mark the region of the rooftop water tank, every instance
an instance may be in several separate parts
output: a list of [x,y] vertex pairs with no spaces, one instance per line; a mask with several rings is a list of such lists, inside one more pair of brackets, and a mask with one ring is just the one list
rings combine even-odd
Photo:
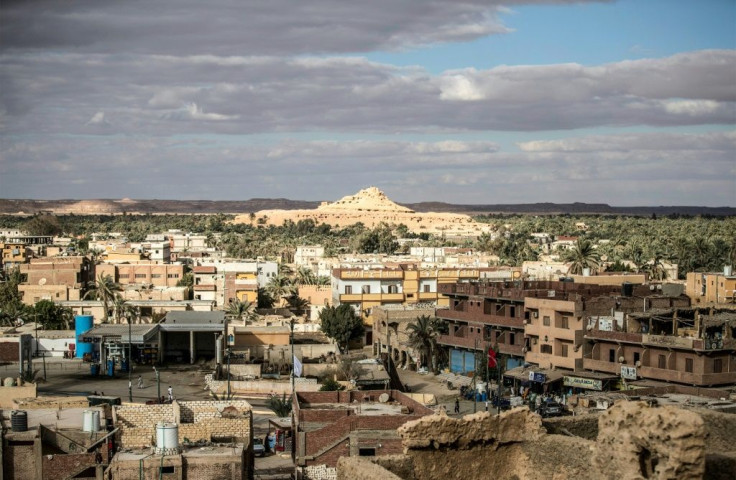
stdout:
[[178,425],[174,423],[165,423],[163,422],[156,425],[156,443],[155,452],[158,454],[169,455],[178,454],[179,452],[178,435]]
[[97,410],[85,410],[83,413],[83,432],[96,432],[100,430],[100,412]]
[[11,414],[11,428],[13,432],[24,432],[28,430],[27,421],[27,412],[19,410],[14,410]]
[[86,343],[82,341],[82,334],[92,328],[94,323],[94,317],[91,315],[75,315],[75,332],[77,344],[76,349],[76,358],[83,358],[84,354],[93,352],[94,345],[91,343]]

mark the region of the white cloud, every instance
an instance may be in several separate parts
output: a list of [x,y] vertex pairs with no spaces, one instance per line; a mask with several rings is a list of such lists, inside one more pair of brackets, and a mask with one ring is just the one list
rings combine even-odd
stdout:
[[91,119],[84,124],[88,126],[92,125],[105,126],[110,126],[110,122],[106,121],[104,112],[100,111],[95,113]]
[[664,109],[669,113],[696,116],[710,114],[716,111],[719,107],[719,103],[711,100],[672,100],[664,102]]

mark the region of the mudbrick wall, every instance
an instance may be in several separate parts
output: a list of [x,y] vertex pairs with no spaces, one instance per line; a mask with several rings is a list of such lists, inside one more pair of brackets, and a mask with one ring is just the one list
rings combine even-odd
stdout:
[[160,422],[179,423],[178,434],[180,443],[217,440],[235,438],[248,444],[252,428],[252,412],[250,404],[245,401],[203,401],[175,402],[171,404],[157,405],[130,405],[116,406],[114,410],[116,424],[120,429],[120,441],[123,448],[154,446],[156,425]]
[[664,407],[649,406],[644,402],[619,402],[598,417],[597,438],[593,441],[575,436],[546,434],[539,417],[524,408],[517,408],[497,416],[482,412],[459,419],[437,415],[410,422],[399,428],[405,450],[405,455],[370,460],[386,470],[387,474],[376,474],[373,467],[362,470],[362,460],[353,457],[340,459],[336,473],[338,479],[362,479],[367,472],[374,478],[391,478],[388,472],[406,480],[445,480],[449,478],[486,479],[491,471],[494,479],[508,480],[582,478],[593,480],[634,479],[685,480],[705,478],[732,479],[736,466],[736,452],[732,439],[736,424],[729,414]]
[[84,469],[96,465],[95,458],[95,453],[85,453],[81,454],[47,455],[42,456],[43,480],[61,480],[72,477]]

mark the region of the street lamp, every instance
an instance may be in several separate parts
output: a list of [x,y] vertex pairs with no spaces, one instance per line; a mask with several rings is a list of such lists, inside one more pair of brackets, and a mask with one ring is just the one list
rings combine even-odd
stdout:
[[294,345],[294,326],[295,322],[294,318],[290,318],[290,339],[292,359],[292,373],[291,377],[292,389],[292,393],[296,392],[295,391],[295,375],[294,370],[295,366]]

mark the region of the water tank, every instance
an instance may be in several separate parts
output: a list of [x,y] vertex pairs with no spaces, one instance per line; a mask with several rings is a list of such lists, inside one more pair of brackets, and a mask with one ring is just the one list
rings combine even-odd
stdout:
[[584,277],[589,277],[591,274],[591,269],[588,267],[584,267],[582,273]]
[[732,272],[733,272],[731,264],[726,266],[724,266],[723,273],[724,271],[724,276],[732,276]]
[[77,342],[76,349],[76,358],[83,358],[84,354],[88,353],[92,354],[95,346],[91,343],[86,343],[82,341],[82,334],[92,328],[94,323],[94,317],[91,315],[75,315],[75,333]]
[[100,430],[100,412],[97,410],[85,410],[83,413],[83,432],[96,432]]
[[178,425],[174,423],[163,423],[163,422],[156,425],[156,445],[155,452],[158,454],[177,454],[179,449],[178,438]]
[[14,410],[11,414],[11,428],[13,432],[24,432],[28,430],[27,421],[27,412],[19,410]]
[[3,386],[7,387],[11,387],[15,386],[15,379],[11,377],[6,377],[3,381]]

